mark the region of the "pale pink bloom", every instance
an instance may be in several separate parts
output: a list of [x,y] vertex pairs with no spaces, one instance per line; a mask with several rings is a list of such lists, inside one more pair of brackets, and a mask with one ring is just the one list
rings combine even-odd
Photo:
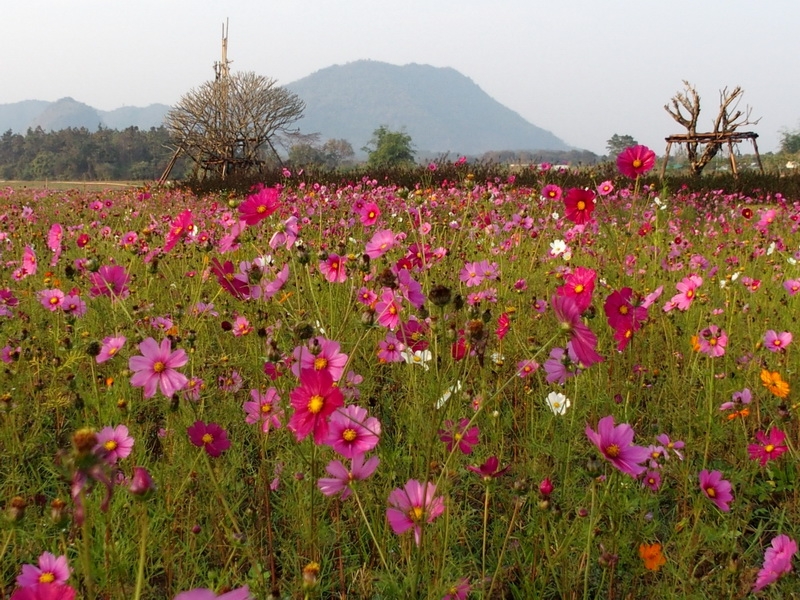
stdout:
[[297,217],[291,216],[285,221],[278,225],[278,228],[271,238],[269,242],[270,247],[274,250],[280,246],[285,246],[287,250],[291,249],[297,238],[299,231]]
[[137,346],[142,356],[134,356],[129,359],[129,369],[134,372],[129,383],[134,387],[144,387],[144,398],[149,398],[155,395],[156,389],[160,388],[163,395],[169,398],[176,392],[182,389],[188,381],[187,377],[176,370],[188,363],[188,356],[183,349],[172,351],[170,338],[165,338],[160,345],[152,338],[147,338]]
[[390,230],[386,229],[375,232],[370,240],[366,245],[365,250],[365,254],[374,260],[383,255],[394,247],[396,243],[396,235]]
[[377,418],[368,416],[367,410],[356,405],[350,405],[333,412],[329,420],[329,431],[326,443],[332,447],[334,451],[346,458],[354,458],[358,455],[362,455],[371,450],[378,444],[381,429],[381,425]]
[[385,289],[375,307],[378,324],[393,331],[397,328],[400,322],[400,314],[401,306],[394,293],[391,289]]
[[299,378],[303,370],[326,371],[334,381],[339,381],[343,375],[345,366],[348,360],[348,355],[340,351],[340,346],[338,342],[321,337],[317,337],[311,342],[312,348],[305,346],[299,346],[294,349],[293,354],[294,361],[291,370]]
[[400,535],[413,527],[416,545],[421,544],[422,530],[422,523],[431,523],[445,511],[444,499],[440,496],[436,496],[436,486],[430,482],[423,484],[416,480],[409,480],[402,489],[398,488],[393,490],[390,494],[388,500],[390,506],[386,513],[388,521],[394,533]]
[[102,344],[100,352],[96,358],[96,362],[99,364],[107,361],[114,357],[126,342],[126,337],[122,336],[114,337],[109,336],[104,338]]
[[75,317],[82,317],[86,312],[86,304],[79,295],[65,295],[62,301],[62,309],[65,314]]
[[39,292],[38,294],[40,302],[47,310],[54,312],[61,308],[65,295],[60,289],[47,289]]
[[243,408],[247,416],[245,422],[249,424],[261,423],[262,432],[268,433],[271,426],[277,429],[281,427],[280,419],[283,415],[283,411],[279,405],[280,398],[277,391],[274,387],[270,387],[265,393],[261,393],[258,389],[251,389],[250,396],[252,400],[244,403]]
[[358,454],[353,457],[351,463],[351,468],[348,470],[341,461],[337,460],[330,461],[326,468],[327,473],[333,477],[329,478],[320,478],[317,483],[320,490],[323,494],[329,496],[341,492],[340,498],[343,500],[350,496],[353,482],[366,479],[373,474],[380,462],[378,457],[374,456],[365,461],[365,454]]
[[238,316],[234,321],[233,325],[231,330],[234,336],[239,337],[246,335],[252,332],[253,328],[247,319],[243,316]]
[[347,273],[344,265],[346,264],[347,258],[333,253],[328,256],[328,259],[319,262],[319,272],[325,277],[327,281],[335,283],[344,283],[347,279]]
[[758,573],[756,581],[753,588],[753,592],[757,592],[776,581],[783,575],[791,572],[792,568],[792,561],[798,550],[798,544],[784,533],[775,537],[771,542],[771,546],[765,551],[763,567]]
[[97,444],[94,449],[94,454],[98,456],[107,463],[111,465],[116,464],[119,460],[129,456],[134,445],[134,438],[130,436],[128,428],[124,425],[119,425],[115,427],[106,426],[97,435]]
[[783,351],[791,342],[793,338],[792,333],[788,332],[781,332],[779,333],[773,330],[768,330],[764,337],[764,347],[773,352]]
[[22,566],[21,574],[17,577],[16,582],[19,587],[31,587],[37,584],[43,584],[64,585],[69,578],[71,571],[68,565],[66,556],[62,555],[57,557],[49,552],[44,552],[39,556],[37,566],[26,564]]
[[690,307],[696,296],[696,290],[703,283],[703,279],[699,276],[695,275],[691,275],[680,282],[676,285],[678,292],[664,307],[664,312],[669,312],[672,308],[676,308],[682,311],[686,310]]

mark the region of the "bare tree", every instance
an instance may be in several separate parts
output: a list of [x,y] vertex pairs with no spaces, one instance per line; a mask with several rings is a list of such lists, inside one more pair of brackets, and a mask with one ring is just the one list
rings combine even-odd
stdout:
[[684,92],[678,92],[664,108],[675,120],[687,130],[685,141],[691,174],[699,175],[703,169],[717,154],[726,140],[726,135],[732,133],[742,126],[756,123],[761,119],[750,120],[752,109],[747,105],[744,110],[737,109],[744,91],[737,85],[730,93],[727,87],[720,91],[720,103],[718,113],[713,123],[713,131],[698,133],[697,126],[700,110],[700,98],[694,86],[684,80]]
[[176,106],[167,115],[165,123],[180,151],[189,156],[198,166],[223,178],[234,170],[258,169],[264,162],[267,156],[271,155],[279,160],[276,146],[281,135],[290,135],[295,132],[291,127],[301,116],[306,105],[297,95],[277,85],[275,80],[248,72],[238,72],[206,83],[184,95]]

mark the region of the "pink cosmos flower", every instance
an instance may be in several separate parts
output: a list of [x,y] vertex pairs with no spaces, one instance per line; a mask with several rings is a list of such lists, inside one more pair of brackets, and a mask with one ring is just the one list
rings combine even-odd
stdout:
[[58,289],[45,289],[38,293],[39,300],[43,307],[52,312],[56,311],[62,307],[63,300],[65,296],[64,292]]
[[442,600],[466,600],[469,594],[471,587],[467,578],[461,578],[457,583],[448,588],[447,593],[442,598]]
[[480,285],[484,279],[482,271],[479,268],[479,262],[467,262],[460,272],[459,277],[461,281],[465,283],[466,287],[474,287]]
[[377,204],[373,202],[366,202],[359,212],[359,218],[362,224],[366,227],[374,225],[380,217],[381,212]]
[[520,378],[524,378],[533,373],[539,368],[539,364],[535,360],[531,359],[525,359],[517,363],[517,374]]
[[[684,448],[685,444],[682,440],[672,441],[667,434],[659,434],[656,439],[666,451],[673,451],[679,459],[683,461],[684,457],[680,451]],[[668,458],[668,455],[665,451],[664,458]]]
[[664,311],[668,312],[674,308],[684,311],[690,307],[696,295],[696,290],[703,283],[703,279],[699,276],[695,275],[691,275],[677,284],[676,287],[679,293],[672,297],[670,301],[664,306]]
[[76,596],[76,590],[70,586],[58,584],[37,583],[32,586],[17,588],[11,596],[10,600],[74,600]]
[[353,458],[358,455],[362,455],[377,447],[381,430],[381,425],[377,418],[368,416],[367,410],[356,405],[350,405],[332,413],[329,422],[329,431],[326,443],[332,447],[334,451],[346,458]]
[[729,503],[733,500],[732,489],[730,482],[722,478],[722,472],[715,470],[710,472],[704,469],[699,474],[700,489],[721,511],[726,512],[730,511]]
[[66,315],[74,317],[82,317],[86,312],[86,304],[80,296],[76,294],[69,294],[64,296],[62,303],[62,309]]
[[129,358],[129,369],[135,372],[129,383],[134,387],[144,387],[144,398],[149,398],[155,395],[158,386],[162,394],[168,398],[185,386],[188,380],[186,376],[176,370],[188,363],[188,356],[183,349],[172,351],[170,338],[165,338],[159,346],[153,338],[147,338],[137,346],[142,355]]
[[574,299],[581,313],[587,309],[591,304],[593,292],[595,286],[596,272],[592,269],[584,267],[578,267],[565,276],[563,285],[558,287],[556,291],[558,295],[570,297]]
[[493,455],[487,459],[484,463],[479,466],[474,466],[470,465],[465,468],[470,471],[478,475],[486,482],[499,477],[505,474],[510,468],[510,464],[502,468],[499,468],[499,459]]
[[328,255],[327,259],[319,262],[319,272],[325,277],[328,282],[337,283],[344,283],[347,279],[347,272],[345,268],[345,264],[348,259],[344,256],[340,256],[334,253]]
[[758,443],[748,445],[747,449],[751,459],[760,461],[760,466],[764,467],[768,461],[776,459],[789,450],[784,442],[786,438],[786,434],[773,426],[766,435],[763,431],[756,432],[755,436]]
[[467,429],[470,420],[466,418],[462,418],[456,426],[451,420],[444,421],[444,428],[439,430],[438,433],[440,440],[446,444],[448,452],[451,452],[456,445],[462,453],[468,455],[472,453],[473,448],[479,441],[479,428],[474,426]]
[[782,533],[771,540],[771,546],[765,551],[763,567],[758,573],[756,581],[753,588],[753,592],[757,592],[776,581],[783,575],[792,571],[792,560],[798,550],[797,542]]
[[55,266],[59,259],[62,250],[63,228],[59,223],[54,223],[49,230],[47,244],[49,249],[54,253],[50,265]]
[[587,425],[585,432],[590,441],[596,446],[607,460],[620,471],[633,477],[637,477],[647,470],[642,464],[649,459],[649,453],[647,448],[633,445],[634,431],[629,424],[614,425],[614,418],[610,415],[600,419],[596,433]]
[[781,332],[779,333],[773,330],[768,330],[764,337],[764,347],[773,352],[783,351],[791,342],[793,338],[792,334],[789,332]]
[[223,452],[230,448],[231,444],[227,437],[227,433],[221,426],[216,423],[207,423],[199,420],[187,428],[187,433],[192,444],[205,450],[211,457],[218,457]]
[[233,322],[231,331],[235,337],[240,337],[248,334],[252,332],[253,328],[247,318],[243,316],[238,316]]
[[623,175],[631,179],[635,179],[639,176],[651,170],[655,165],[655,161],[656,157],[655,152],[643,145],[636,145],[625,149],[617,156],[617,168]]
[[197,588],[189,591],[178,593],[173,600],[253,600],[253,596],[250,594],[248,586],[245,586],[220,595],[215,594],[213,591],[206,588]]
[[379,464],[379,458],[375,456],[365,460],[365,454],[358,454],[352,457],[350,470],[346,468],[340,460],[332,460],[326,467],[327,472],[332,478],[320,478],[316,484],[324,495],[329,496],[341,492],[340,499],[345,500],[351,493],[352,482],[369,478],[374,472]]
[[119,460],[129,456],[134,445],[134,438],[130,436],[128,428],[124,425],[119,425],[115,427],[106,426],[97,435],[97,443],[93,452],[108,464],[112,465],[116,464]]
[[36,255],[34,251],[30,246],[26,245],[23,252],[22,265],[12,273],[12,277],[18,281],[36,273],[38,269],[38,265]]
[[549,184],[543,187],[541,192],[541,196],[546,199],[556,201],[560,200],[562,195],[562,189],[558,186],[554,184]]
[[726,332],[715,325],[711,325],[699,332],[698,341],[699,351],[704,353],[712,357],[724,356],[728,338]]
[[249,226],[255,225],[276,211],[280,205],[279,198],[279,191],[275,188],[268,188],[261,186],[255,193],[250,195],[238,208],[240,220],[244,221]]
[[579,188],[571,188],[567,192],[563,199],[565,210],[565,217],[577,225],[582,225],[588,223],[591,219],[595,206],[595,194],[590,190]]
[[384,363],[391,363],[402,362],[404,359],[402,353],[406,347],[392,332],[388,332],[384,340],[380,340],[377,354],[379,362]]
[[294,216],[290,216],[287,220],[279,224],[276,231],[271,238],[268,245],[274,250],[280,246],[284,246],[288,251],[292,248],[299,234],[298,219]]
[[171,223],[170,229],[165,238],[165,243],[162,250],[166,253],[173,249],[179,240],[184,237],[192,230],[193,226],[192,215],[191,210],[187,209],[178,215]]
[[652,491],[658,491],[661,485],[662,480],[660,473],[656,470],[650,470],[645,473],[642,479],[642,485],[649,488]]
[[270,387],[265,393],[261,393],[258,389],[251,389],[250,396],[252,400],[244,403],[243,408],[246,414],[245,422],[249,424],[261,423],[262,432],[268,433],[271,426],[277,429],[281,427],[281,419],[283,412],[279,405],[280,398],[277,391],[274,387]]
[[96,357],[96,362],[99,364],[103,363],[114,357],[126,342],[126,337],[122,336],[113,337],[109,336],[104,338],[102,344],[100,352]]
[[601,183],[597,186],[597,193],[602,196],[605,196],[613,192],[614,188],[613,183],[607,180]]
[[300,373],[300,385],[290,392],[290,402],[295,411],[288,422],[288,428],[295,433],[296,441],[301,441],[313,432],[314,443],[318,445],[324,444],[328,437],[328,419],[332,413],[343,405],[343,396],[341,390],[336,386],[330,374],[326,371],[305,370]]
[[423,522],[431,523],[445,511],[444,499],[440,496],[436,497],[436,486],[430,482],[423,484],[416,480],[409,480],[402,489],[398,488],[391,492],[388,499],[389,507],[386,513],[387,519],[394,533],[400,535],[413,527],[415,542],[419,546],[421,542]]
[[90,295],[94,297],[105,295],[114,299],[118,298],[123,299],[128,297],[129,293],[128,285],[130,278],[124,267],[117,265],[102,265],[97,272],[90,274],[90,280],[93,286],[90,290]]
[[338,342],[321,337],[316,337],[312,343],[312,348],[305,346],[299,346],[294,349],[293,354],[294,361],[291,368],[295,376],[299,377],[303,370],[326,371],[334,381],[339,381],[343,375],[345,366],[348,361],[348,355],[340,351],[340,346]]
[[240,300],[248,298],[250,288],[247,281],[236,274],[234,266],[231,261],[226,261],[223,265],[217,258],[211,259],[211,271],[216,277],[220,285],[229,293],[236,298]]
[[401,306],[397,298],[391,289],[385,288],[381,295],[380,299],[375,306],[375,310],[377,317],[377,323],[382,326],[394,331],[398,326],[400,322],[400,314]]
[[21,574],[17,577],[16,582],[19,587],[25,588],[34,586],[38,584],[43,584],[64,585],[69,578],[71,571],[68,565],[66,556],[62,555],[57,557],[49,552],[44,552],[39,556],[37,565],[24,564],[21,570]]
[[580,307],[572,297],[555,295],[550,301],[555,314],[560,323],[562,328],[570,334],[569,345],[583,367],[587,368],[596,363],[603,361],[603,357],[596,352],[597,340],[596,335],[582,322]]
[[794,296],[796,294],[800,291],[800,279],[792,279],[784,281],[783,285],[784,288],[790,296]]
[[390,230],[386,229],[375,232],[365,247],[365,254],[374,260],[382,256],[396,245],[396,235]]

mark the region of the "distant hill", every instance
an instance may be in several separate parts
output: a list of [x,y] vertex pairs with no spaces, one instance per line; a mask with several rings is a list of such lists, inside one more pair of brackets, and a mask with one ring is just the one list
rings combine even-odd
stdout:
[[56,131],[72,127],[77,128],[84,127],[92,132],[101,126],[121,130],[131,126],[144,130],[160,126],[170,107],[162,104],[154,104],[144,108],[134,107],[124,107],[111,111],[102,111],[68,97],[52,102],[30,100],[0,105],[0,134],[10,129],[15,133],[23,134],[30,128],[42,127],[44,131]]
[[320,133],[323,139],[335,138],[348,140],[356,150],[369,143],[375,129],[383,124],[394,130],[404,130],[411,138],[419,153],[430,152],[475,155],[494,150],[571,150],[569,146],[550,132],[534,125],[492,98],[470,79],[451,68],[441,68],[417,64],[398,66],[381,62],[364,60],[326,68],[285,86],[306,102],[305,116],[297,123],[303,133]]

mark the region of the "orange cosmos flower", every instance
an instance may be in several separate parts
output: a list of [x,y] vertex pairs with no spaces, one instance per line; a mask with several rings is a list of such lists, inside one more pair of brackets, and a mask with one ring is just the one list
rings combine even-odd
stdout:
[[646,569],[653,571],[657,571],[667,562],[662,552],[660,543],[655,543],[653,544],[641,544],[639,547],[639,554],[643,561]]
[[784,381],[779,372],[771,372],[765,369],[762,369],[760,377],[764,386],[775,396],[782,399],[787,397],[791,391],[788,382]]

